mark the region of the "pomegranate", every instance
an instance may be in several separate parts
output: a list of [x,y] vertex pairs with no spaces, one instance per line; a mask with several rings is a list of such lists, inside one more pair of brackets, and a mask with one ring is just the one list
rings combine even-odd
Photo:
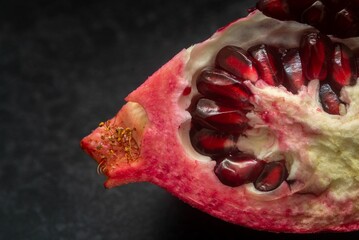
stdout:
[[[210,38],[179,53],[126,98],[127,102],[114,118],[102,123],[88,136],[81,141],[82,148],[98,162],[98,170],[108,177],[104,187],[110,188],[133,182],[146,181],[159,185],[187,203],[201,210],[226,221],[258,229],[279,232],[351,231],[359,229],[359,88],[358,80],[359,46],[358,32],[350,27],[335,32],[335,36],[327,35],[326,28],[334,13],[339,20],[333,25],[350,20],[342,11],[354,12],[356,0],[342,6],[330,6],[331,1],[317,1],[263,0],[256,5],[259,9],[219,30]],[[342,38],[348,33],[352,38]]]

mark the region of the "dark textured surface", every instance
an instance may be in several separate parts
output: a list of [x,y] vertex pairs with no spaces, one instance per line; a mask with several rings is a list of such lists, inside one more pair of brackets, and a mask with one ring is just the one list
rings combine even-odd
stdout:
[[327,239],[334,236],[338,239],[355,238],[356,233],[308,235],[304,236],[259,232],[228,224],[189,207],[158,187],[145,183],[129,185],[106,191],[102,186],[104,178],[96,174],[96,164],[79,149],[79,141],[101,122],[113,116],[124,102],[123,98],[178,51],[208,37],[219,27],[239,17],[244,16],[252,1],[166,1],[162,0],[134,1],[44,1],[6,1],[0,1],[0,157],[0,239],[214,239],[246,239],[250,237],[261,237],[277,239]]

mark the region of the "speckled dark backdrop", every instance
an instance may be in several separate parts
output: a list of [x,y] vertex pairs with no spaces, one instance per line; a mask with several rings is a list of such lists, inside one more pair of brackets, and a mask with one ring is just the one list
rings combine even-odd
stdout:
[[0,169],[0,239],[104,239],[108,240],[117,239],[133,240],[142,239],[246,239],[260,236],[266,239],[327,239],[334,236],[338,239],[355,238],[355,233],[334,235],[326,234],[300,236],[259,232],[228,224],[189,207],[158,187],[145,183],[129,185],[106,191],[102,186],[104,178],[96,174],[96,164],[79,149],[79,141],[102,121],[114,115],[122,104],[125,96],[180,50],[208,37],[218,28],[233,20],[246,14],[246,9],[252,5],[251,1],[223,1],[219,0],[195,1],[142,0],[98,1],[54,1],[36,0],[20,1],[2,0],[0,4]]

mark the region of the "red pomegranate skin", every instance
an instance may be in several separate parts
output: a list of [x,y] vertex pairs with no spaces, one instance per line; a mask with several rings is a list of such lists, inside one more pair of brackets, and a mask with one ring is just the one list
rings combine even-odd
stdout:
[[[130,104],[125,104],[115,117],[102,124],[89,135],[82,139],[81,146],[87,153],[99,163],[99,168],[108,178],[104,185],[109,188],[135,182],[150,182],[163,188],[188,204],[209,214],[228,222],[260,230],[265,230],[275,232],[286,232],[307,233],[323,231],[351,231],[359,229],[359,222],[350,216],[354,206],[351,201],[333,202],[324,194],[319,196],[308,194],[289,195],[278,200],[265,202],[247,197],[244,188],[232,188],[222,184],[213,172],[215,161],[202,161],[189,157],[178,134],[179,127],[183,127],[182,123],[190,118],[189,112],[183,110],[179,103],[184,95],[189,96],[189,90],[188,82],[184,81],[185,75],[185,67],[190,57],[186,50],[182,50],[171,60],[163,66],[151,76],[139,87],[125,98],[127,102],[140,104],[145,110],[147,118],[144,123],[139,125],[143,129],[138,129],[137,120],[129,120]],[[340,212],[343,224],[334,225],[311,221],[309,225],[302,222],[306,217],[306,207],[316,202],[321,202],[334,212]],[[135,142],[131,145],[133,157],[128,158],[128,149],[113,143],[113,134],[117,128],[128,128],[135,136],[138,132],[136,147]],[[222,28],[218,33],[223,32]]]

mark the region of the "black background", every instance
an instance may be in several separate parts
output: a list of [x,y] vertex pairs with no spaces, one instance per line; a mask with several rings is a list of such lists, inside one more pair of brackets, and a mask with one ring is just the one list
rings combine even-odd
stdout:
[[259,232],[223,222],[188,206],[156,186],[145,183],[133,184],[105,191],[102,185],[105,177],[96,174],[96,163],[81,151],[78,142],[102,121],[112,117],[124,102],[124,97],[163,64],[183,48],[207,38],[218,28],[246,14],[246,9],[253,5],[252,1],[223,1],[219,0],[197,1],[135,0],[107,1],[38,1],[4,1],[0,2],[0,204],[0,239],[193,239],[245,239],[256,237],[267,239],[359,239],[356,233],[301,235]]

